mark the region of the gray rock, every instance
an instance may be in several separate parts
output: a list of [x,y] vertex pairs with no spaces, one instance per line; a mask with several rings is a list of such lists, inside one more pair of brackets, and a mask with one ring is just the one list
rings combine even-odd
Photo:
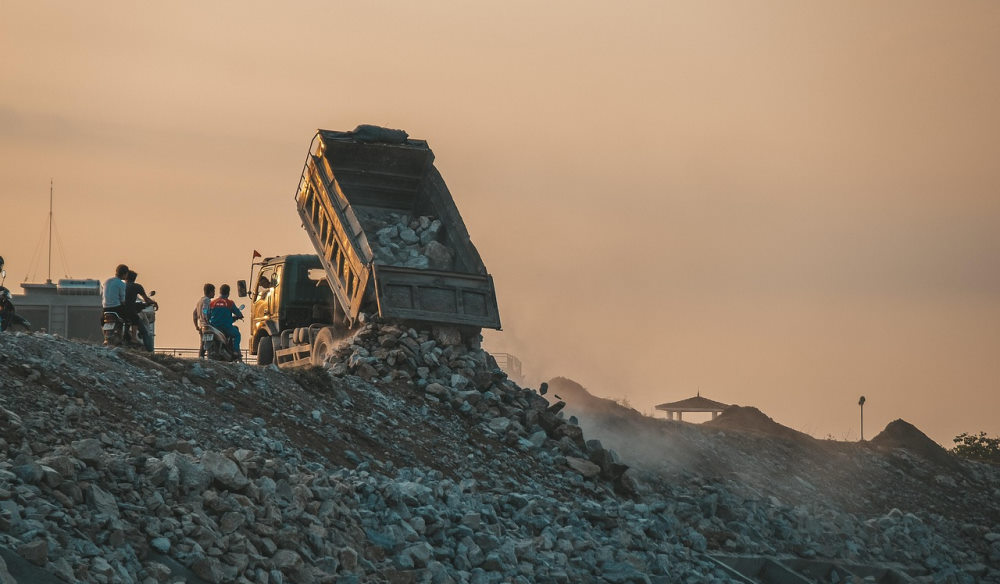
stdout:
[[505,433],[512,423],[510,419],[505,417],[498,417],[490,420],[488,423],[489,428],[495,432],[499,434]]
[[420,239],[417,235],[414,230],[408,227],[399,230],[399,238],[405,243],[409,245],[420,243]]
[[216,452],[208,451],[202,456],[201,461],[202,466],[211,478],[227,488],[239,491],[245,488],[249,483],[249,481],[236,463],[223,455]]
[[192,563],[191,570],[200,578],[212,584],[217,584],[222,582],[227,579],[227,571],[225,567],[219,559],[212,557],[203,557]]
[[420,243],[425,246],[433,241],[437,241],[440,236],[442,225],[440,220],[434,219],[427,228],[422,231],[420,235]]
[[44,539],[37,539],[19,546],[16,553],[26,560],[38,566],[44,566],[48,560],[48,542]]
[[295,551],[287,549],[280,549],[272,556],[271,561],[274,567],[285,573],[299,569],[303,564],[302,557]]
[[12,469],[14,474],[22,481],[29,484],[36,484],[41,482],[45,475],[43,468],[41,465],[35,462],[29,462],[31,463],[16,466]]
[[86,492],[87,502],[95,508],[98,513],[107,517],[114,519],[120,519],[118,503],[114,495],[102,489],[96,484],[92,484],[87,487]]
[[583,476],[589,478],[597,477],[601,473],[601,468],[597,465],[585,459],[568,456],[566,458],[566,462],[569,467]]
[[71,449],[75,457],[87,464],[94,466],[100,466],[103,462],[105,456],[103,448],[99,440],[93,438],[89,438],[72,442]]
[[449,248],[437,241],[431,241],[426,244],[424,252],[428,260],[430,269],[443,270],[452,270],[454,266],[454,254]]
[[457,327],[443,326],[435,326],[433,329],[433,337],[439,345],[446,347],[460,345],[462,341],[460,331]]

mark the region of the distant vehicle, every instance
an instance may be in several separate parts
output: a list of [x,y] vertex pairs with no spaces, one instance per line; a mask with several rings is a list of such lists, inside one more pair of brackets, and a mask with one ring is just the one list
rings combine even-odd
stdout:
[[319,130],[313,138],[295,196],[297,211],[318,255],[289,255],[266,258],[251,265],[252,290],[245,281],[238,282],[238,294],[252,297],[250,351],[262,365],[297,366],[325,363],[337,339],[368,317],[423,324],[457,326],[466,336],[478,335],[482,328],[501,328],[493,281],[471,239],[445,182],[433,164],[434,155],[424,140],[410,140],[404,131],[363,125],[350,132]]

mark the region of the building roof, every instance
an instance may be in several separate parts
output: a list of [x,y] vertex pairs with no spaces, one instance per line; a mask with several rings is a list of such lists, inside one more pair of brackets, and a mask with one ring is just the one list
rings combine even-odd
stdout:
[[699,395],[675,402],[666,403],[655,406],[655,409],[667,411],[685,411],[690,412],[709,411],[720,411],[728,407],[729,405],[703,397]]

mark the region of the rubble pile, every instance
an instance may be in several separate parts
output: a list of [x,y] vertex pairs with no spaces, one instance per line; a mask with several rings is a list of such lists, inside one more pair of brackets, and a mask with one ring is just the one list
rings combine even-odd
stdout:
[[484,432],[496,436],[505,444],[524,452],[535,452],[543,463],[552,464],[555,460],[565,458],[567,464],[588,478],[599,477],[613,482],[620,493],[633,494],[636,488],[633,480],[615,452],[604,449],[596,439],[585,443],[582,430],[566,419],[561,411],[566,403],[560,401],[553,404],[533,390],[521,388],[507,377],[490,354],[481,348],[478,330],[470,339],[457,327],[438,326],[423,332],[397,325],[369,322],[338,347],[331,362],[331,373],[336,376],[351,374],[375,383],[402,382],[423,392],[428,402],[446,404],[466,418],[482,424]]
[[443,225],[439,219],[427,216],[419,216],[411,219],[408,215],[392,212],[382,212],[367,211],[358,213],[365,232],[375,235],[369,241],[374,257],[374,262],[379,264],[421,269],[454,270],[455,253],[441,241],[443,237]]
[[[371,321],[342,343],[329,367],[298,372],[142,355],[71,342],[43,334],[0,335],[0,559],[0,582],[242,583],[266,584],[338,582],[441,583],[546,582],[740,582],[740,577],[720,559],[729,554],[883,566],[921,582],[998,582],[1000,525],[973,521],[953,529],[952,518],[902,509],[866,515],[823,502],[788,503],[744,485],[737,476],[657,474],[634,466],[627,444],[617,454],[570,420],[564,405],[510,382],[473,338],[449,327],[426,332]],[[822,581],[841,582],[850,571],[839,564]],[[996,490],[996,474],[980,464],[973,469]]]

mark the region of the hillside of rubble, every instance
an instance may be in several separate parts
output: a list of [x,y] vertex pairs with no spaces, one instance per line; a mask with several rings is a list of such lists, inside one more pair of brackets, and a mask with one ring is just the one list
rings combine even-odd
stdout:
[[790,434],[753,407],[727,411],[712,424],[667,423],[602,400],[567,379],[553,380],[547,394],[512,383],[475,339],[446,328],[422,331],[396,325],[368,323],[343,343],[326,367],[295,371],[154,356],[84,344],[38,333],[0,336],[0,582],[222,583],[419,582],[765,582],[763,565],[788,571],[788,582],[1000,582],[1000,474],[995,467],[952,458],[906,422],[896,421],[868,444],[843,444]]

